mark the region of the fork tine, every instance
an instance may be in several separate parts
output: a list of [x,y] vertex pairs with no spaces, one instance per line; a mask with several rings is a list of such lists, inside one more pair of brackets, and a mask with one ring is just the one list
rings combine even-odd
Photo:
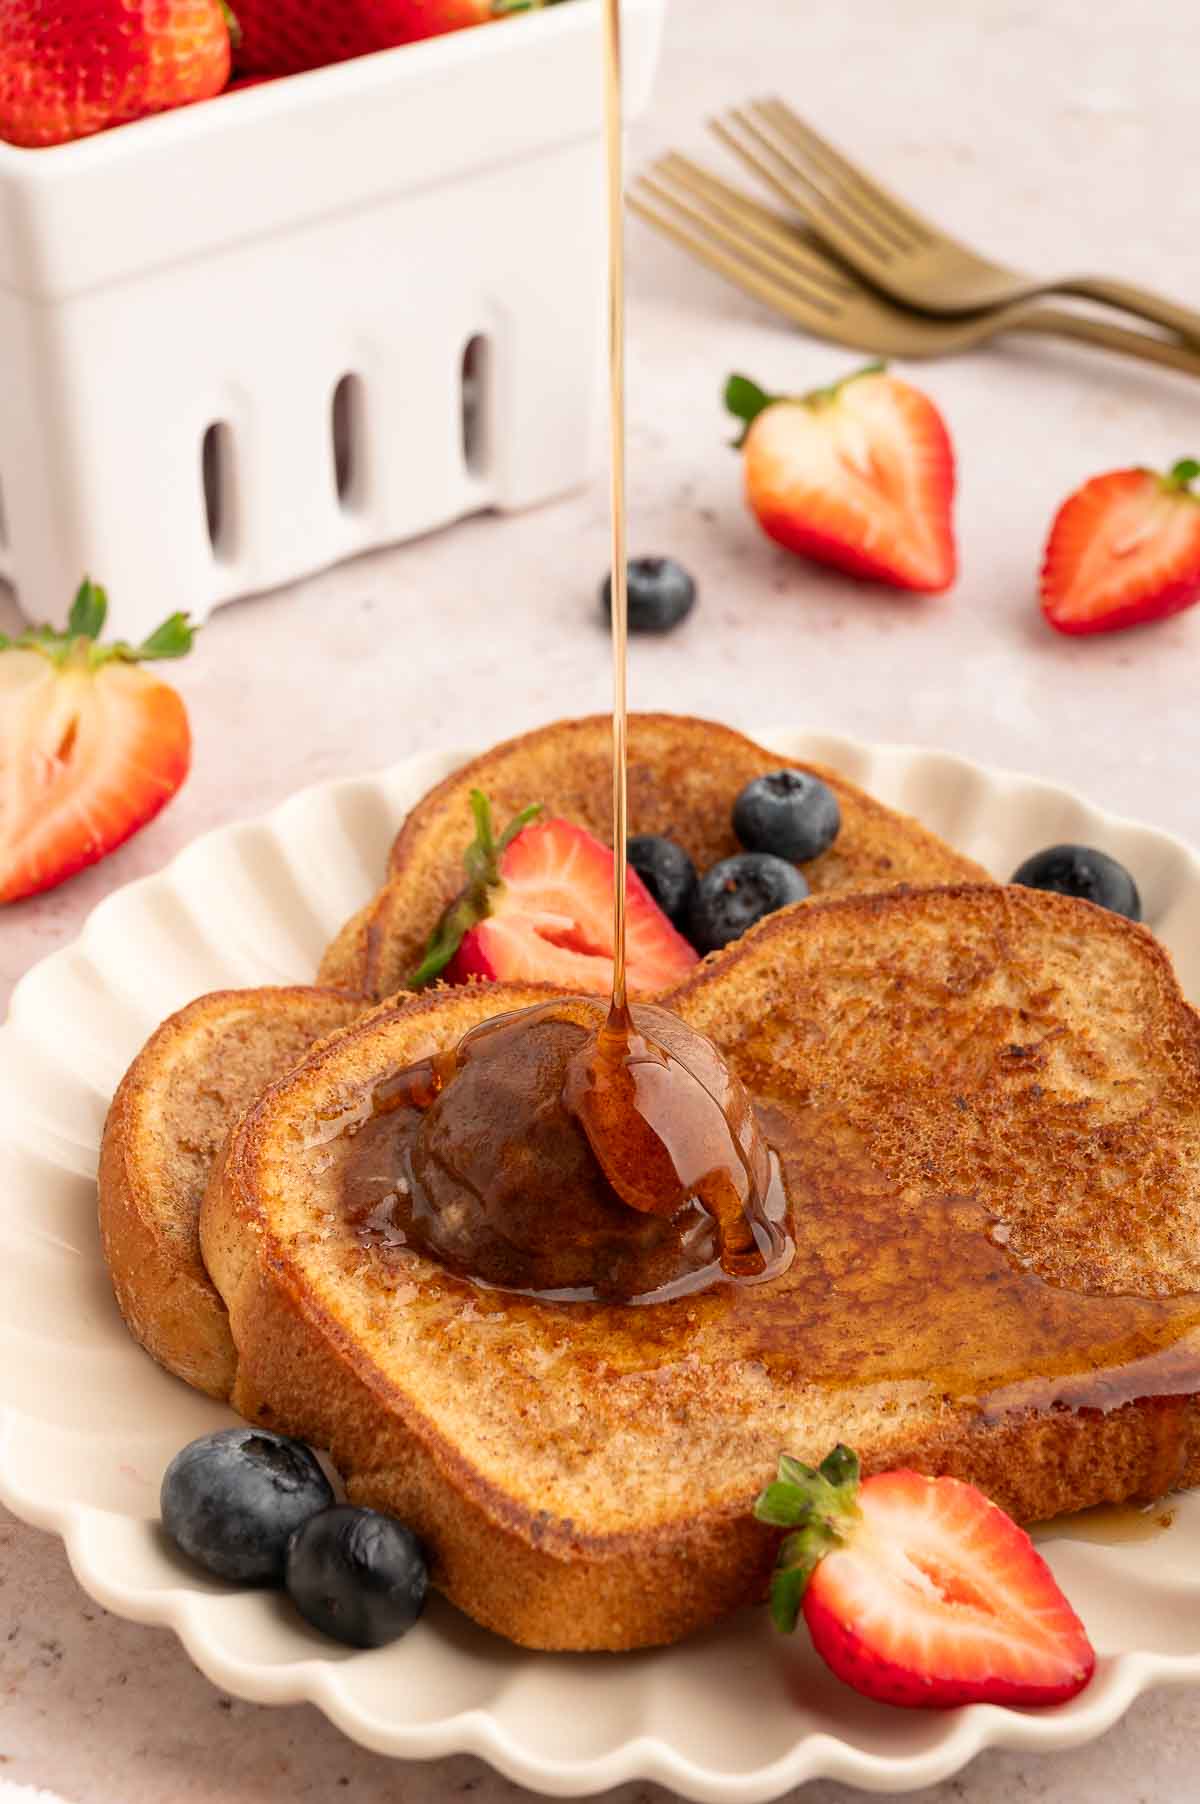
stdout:
[[723,251],[734,251],[767,280],[811,308],[824,312],[831,321],[838,315],[839,303],[835,296],[814,285],[806,270],[792,259],[762,245],[746,235],[740,228],[712,218],[701,209],[673,192],[652,174],[641,177],[642,192],[697,227]]
[[740,113],[744,124],[771,153],[789,177],[802,183],[812,198],[800,204],[810,219],[816,221],[819,216],[847,231],[851,231],[870,254],[882,260],[889,260],[895,252],[910,249],[910,244],[866,205],[860,195],[807,159],[801,151],[776,129],[769,111],[770,102],[752,102]]
[[746,165],[754,170],[792,208],[804,216],[816,206],[833,219],[845,235],[853,239],[871,259],[880,260],[889,258],[893,247],[877,233],[866,230],[860,219],[826,196],[800,165],[783,152],[759,124],[741,110],[732,108],[726,120],[710,120],[712,130]]
[[809,125],[782,99],[773,97],[760,103],[778,132],[802,150],[844,187],[855,190],[907,243],[907,247],[934,243],[941,235],[931,223],[849,160]]
[[784,104],[771,98],[750,103],[748,111],[774,142],[778,151],[794,170],[802,170],[806,179],[828,204],[835,202],[847,211],[856,214],[865,228],[884,240],[890,248],[904,254],[916,249],[916,242],[909,231],[893,217],[888,208],[878,204],[865,177],[855,177],[840,169],[831,147],[827,157],[820,154],[821,140],[797,119],[793,130]]
[[652,167],[654,174],[703,200],[709,208],[792,265],[797,273],[823,285],[834,293],[851,296],[858,286],[800,231],[768,209],[678,153],[669,152]]
[[804,308],[797,304],[793,296],[779,285],[750,272],[702,238],[668,218],[649,205],[634,187],[626,196],[631,211],[678,244],[698,260],[768,307],[812,331],[833,337],[828,328],[808,319]]

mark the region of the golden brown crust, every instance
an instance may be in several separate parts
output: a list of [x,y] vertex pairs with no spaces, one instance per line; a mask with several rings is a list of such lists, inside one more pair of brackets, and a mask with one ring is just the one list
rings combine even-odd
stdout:
[[[469,791],[479,787],[490,797],[497,820],[506,820],[533,800],[611,843],[611,721],[608,715],[561,721],[501,744],[445,779],[409,814],[392,848],[388,882],[373,900],[345,925],[325,954],[319,979],[380,997],[403,988],[443,907],[462,886],[462,852],[470,836]],[[738,850],[730,819],[733,800],[747,781],[776,768],[805,769],[821,777],[838,794],[843,827],[833,847],[804,868],[814,895],[870,891],[904,885],[986,880],[988,874],[911,818],[888,808],[830,769],[781,757],[725,726],[685,716],[635,713],[629,720],[629,797],[631,833],[667,834],[685,848],[701,870]]]
[[[774,1543],[747,1513],[781,1446],[812,1459],[841,1437],[858,1446],[868,1472],[902,1462],[976,1482],[1022,1520],[1200,1481],[1200,1350],[1190,1329],[1146,1382],[1179,1395],[1100,1392],[1096,1401],[1038,1404],[1015,1389],[980,1406],[934,1386],[869,1380],[817,1394],[802,1381],[771,1385],[700,1337],[687,1360],[631,1364],[572,1335],[560,1346],[535,1313],[455,1315],[418,1285],[363,1290],[361,1255],[338,1263],[335,1225],[318,1188],[298,1206],[297,1127],[332,1094],[344,1099],[393,1065],[454,1041],[479,1018],[538,999],[540,990],[477,986],[398,1002],[336,1036],[267,1093],[235,1133],[203,1206],[204,1255],[229,1308],[240,1360],[234,1402],[247,1413],[330,1446],[354,1498],[405,1516],[435,1549],[438,1582],[471,1616],[531,1647],[620,1649],[675,1640],[759,1591]],[[1200,1019],[1181,997],[1167,956],[1150,934],[1088,905],[1035,892],[966,885],[905,895],[859,896],[800,906],[768,921],[690,978],[669,1002],[724,1047],[741,1073],[764,1065],[819,1106],[834,1098],[894,1181],[952,1192],[980,1188],[1012,1237],[1015,1261],[1083,1297],[1200,1292]],[[1092,1398],[1084,1357],[1077,1396]]]
[[208,1172],[230,1125],[269,1082],[295,1064],[318,1038],[346,1025],[363,1011],[364,1002],[335,992],[300,987],[214,992],[185,1006],[156,1030],[122,1079],[108,1113],[100,1151],[98,1201],[102,1246],[119,1307],[134,1337],[165,1367],[195,1387],[223,1400],[231,1391],[236,1361],[225,1308],[202,1263],[198,1231],[199,1208]]

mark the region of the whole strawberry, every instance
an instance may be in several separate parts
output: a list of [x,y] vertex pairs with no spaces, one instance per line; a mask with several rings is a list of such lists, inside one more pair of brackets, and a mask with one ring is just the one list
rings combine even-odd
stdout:
[[743,375],[730,377],[725,394],[727,408],[746,424],[737,444],[743,448],[746,499],[766,533],[789,550],[860,577],[915,591],[935,592],[948,588],[957,572],[952,510],[955,481],[954,453],[945,423],[929,396],[874,365],[830,386],[799,397],[771,396]]
[[37,627],[11,640],[0,634],[0,903],[15,901],[51,888],[106,855],[154,817],[178,790],[189,770],[191,743],[187,714],[179,693],[141,667],[150,661],[177,658],[191,649],[192,631],[184,614],[174,614],[141,645],[98,643],[108,609],[104,590],[85,580],[77,593],[65,633]]
[[27,148],[56,145],[219,93],[229,78],[231,63],[230,16],[222,0],[0,0],[0,138]]
[[236,54],[237,68],[248,73],[282,74],[302,71],[417,40],[458,30],[521,11],[536,10],[554,0],[239,0],[237,11],[240,39]]
[[1121,629],[1171,615],[1200,601],[1200,495],[1193,486],[1200,473],[1200,460],[1182,459],[1164,476],[1145,468],[1123,469],[1092,478],[1068,498],[1055,518],[1046,549],[1041,582],[1041,605],[1048,623],[1063,634],[1082,635]]

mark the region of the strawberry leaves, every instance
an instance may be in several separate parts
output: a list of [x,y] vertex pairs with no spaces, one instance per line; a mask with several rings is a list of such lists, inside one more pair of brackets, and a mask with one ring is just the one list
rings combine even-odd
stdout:
[[422,961],[409,980],[409,989],[417,990],[439,977],[454,957],[465,935],[491,912],[491,894],[501,883],[499,864],[501,856],[518,834],[544,810],[541,803],[529,805],[513,818],[498,839],[494,833],[491,804],[481,790],[470,791],[470,804],[475,825],[475,837],[463,855],[468,883],[442,915],[431,936]]
[[781,1544],[770,1590],[770,1606],[773,1624],[785,1634],[794,1631],[809,1578],[822,1558],[844,1541],[846,1527],[858,1518],[859,1459],[854,1451],[839,1443],[816,1469],[786,1455],[780,1455],[776,1480],[767,1486],[756,1500],[753,1513],[758,1521],[789,1530]]
[[730,413],[743,422],[743,429],[737,438],[731,442],[731,448],[739,449],[743,446],[750,428],[760,413],[781,397],[770,395],[751,379],[735,372],[727,380],[724,392],[724,404]]
[[864,377],[883,373],[887,367],[884,362],[875,362],[852,372],[834,383],[796,397],[770,394],[748,377],[735,373],[727,379],[724,394],[725,409],[743,422],[743,430],[731,444],[731,448],[742,449],[751,426],[763,411],[781,400],[795,400],[814,407],[834,401],[845,386]]
[[94,670],[111,661],[135,663],[173,659],[186,655],[192,649],[196,628],[191,625],[187,613],[175,612],[137,646],[121,639],[105,646],[98,643],[107,617],[108,597],[104,588],[85,577],[74,597],[66,629],[62,633],[47,624],[30,628],[14,638],[0,633],[0,652],[11,649],[36,649],[59,667],[73,659]]
[[85,576],[73,601],[68,620],[67,636],[98,639],[103,629],[107,614],[108,602],[106,591]]

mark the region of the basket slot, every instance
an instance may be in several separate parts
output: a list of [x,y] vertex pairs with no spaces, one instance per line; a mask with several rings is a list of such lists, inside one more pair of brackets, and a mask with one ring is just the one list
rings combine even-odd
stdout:
[[237,553],[237,520],[235,478],[235,449],[232,428],[226,420],[209,423],[203,435],[201,447],[201,468],[204,506],[208,539],[215,559],[220,562],[231,562]]
[[491,347],[486,335],[476,333],[467,341],[462,354],[460,377],[460,407],[462,454],[467,471],[473,478],[486,475],[490,457],[490,423]]
[[348,511],[358,510],[365,502],[367,482],[366,391],[362,377],[355,372],[346,372],[334,388],[331,405],[331,430],[335,486],[339,502]]

